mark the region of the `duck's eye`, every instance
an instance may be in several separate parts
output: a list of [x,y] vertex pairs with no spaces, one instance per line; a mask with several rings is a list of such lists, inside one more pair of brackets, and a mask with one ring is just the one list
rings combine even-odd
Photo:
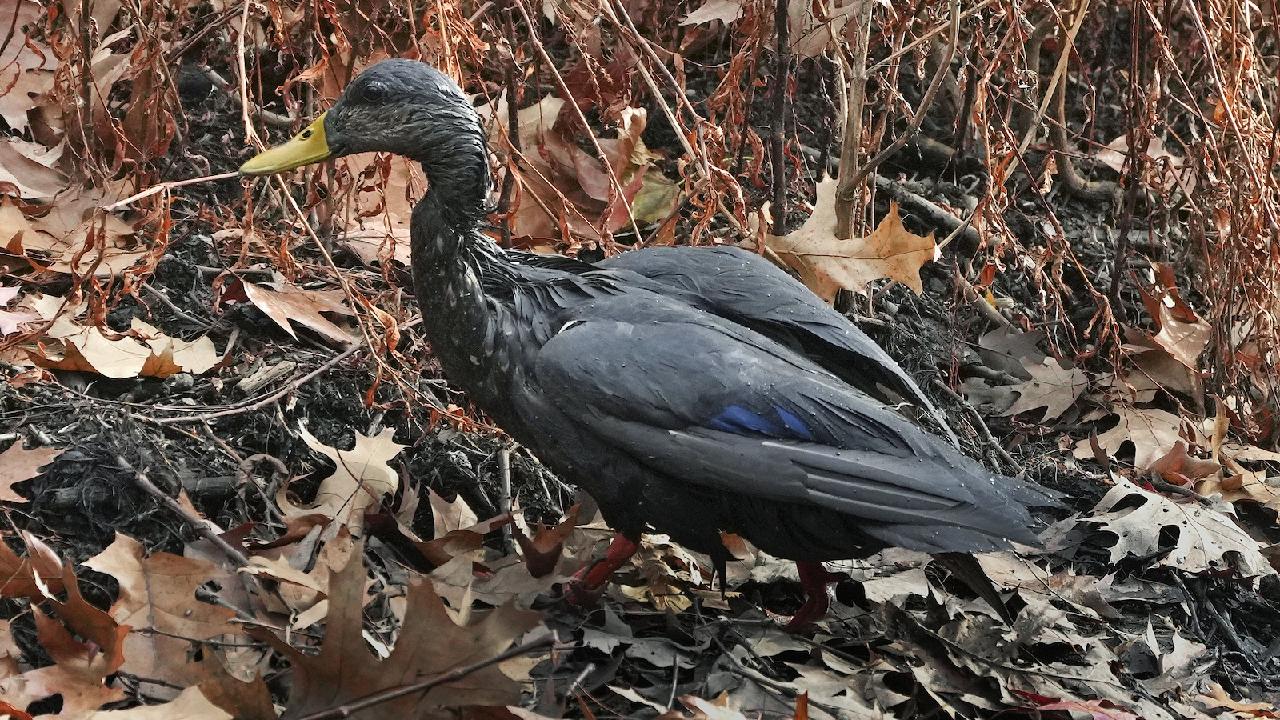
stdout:
[[384,82],[372,81],[367,83],[363,89],[362,95],[365,102],[374,103],[383,101],[388,91],[388,87]]

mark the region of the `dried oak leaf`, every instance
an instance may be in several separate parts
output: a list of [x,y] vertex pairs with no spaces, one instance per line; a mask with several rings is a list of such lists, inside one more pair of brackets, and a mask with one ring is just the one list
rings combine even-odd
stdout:
[[50,463],[64,452],[64,448],[38,448],[26,449],[24,440],[20,439],[9,446],[0,456],[0,502],[26,503],[27,499],[17,494],[13,489],[13,485],[37,477],[41,472],[41,468]]
[[765,242],[787,265],[797,272],[803,282],[816,294],[831,302],[841,288],[861,292],[870,281],[888,278],[906,285],[919,295],[924,290],[918,273],[921,267],[937,258],[938,250],[932,233],[924,237],[911,234],[902,223],[896,203],[891,204],[889,212],[871,234],[865,238],[841,239],[834,235],[836,179],[828,179],[818,184],[814,212],[799,230],[784,236],[766,235]]
[[83,718],[104,704],[124,699],[124,693],[117,683],[110,688],[105,679],[118,671],[123,663],[123,643],[131,628],[116,623],[108,614],[87,602],[81,594],[72,567],[63,566],[60,585],[66,590],[66,601],[60,601],[44,596],[57,615],[57,620],[37,606],[32,607],[38,642],[55,664],[0,679],[0,694],[6,701],[26,708],[33,702],[57,695],[62,697],[62,717]]
[[[88,567],[116,578],[119,583],[119,595],[109,612],[114,620],[135,629],[125,640],[125,670],[138,676],[182,687],[193,684],[199,680],[190,663],[174,661],[186,656],[192,642],[239,633],[242,627],[229,622],[235,615],[233,610],[196,600],[196,589],[208,581],[217,570],[211,563],[162,552],[144,556],[142,545],[128,536],[117,534],[111,545],[84,563]],[[147,692],[152,695],[162,690],[149,687]]]
[[1168,263],[1153,263],[1152,267],[1156,280],[1156,285],[1149,289],[1140,287],[1140,295],[1145,307],[1157,324],[1160,331],[1151,338],[1175,359],[1193,372],[1196,368],[1199,356],[1204,352],[1213,330],[1182,298],[1177,286],[1174,270]]
[[0,598],[8,599],[23,598],[34,600],[42,599],[49,593],[55,594],[62,591],[63,563],[54,551],[32,534],[22,531],[21,536],[27,552],[26,556],[19,556],[4,542],[0,541]]
[[[1120,417],[1117,425],[1097,437],[1097,444],[1114,458],[1126,442],[1131,442],[1134,448],[1134,466],[1140,470],[1145,470],[1156,460],[1165,455],[1182,437],[1182,422],[1180,418],[1163,410],[1138,408],[1118,404],[1113,407],[1113,412]],[[1090,439],[1085,439],[1077,443],[1073,453],[1076,458],[1092,458],[1093,454]]]
[[1167,482],[1177,485],[1189,485],[1193,482],[1217,473],[1221,467],[1217,462],[1193,457],[1188,454],[1188,444],[1180,439],[1169,452],[1154,462],[1147,468],[1148,472],[1157,473]]
[[1238,701],[1232,698],[1221,685],[1215,682],[1209,684],[1209,693],[1197,695],[1195,700],[1210,711],[1225,710],[1245,716],[1264,718],[1280,718],[1280,709],[1273,704],[1265,702],[1258,702]]
[[302,427],[300,432],[303,439],[314,451],[330,458],[336,466],[333,474],[322,480],[311,505],[303,507],[294,505],[287,497],[287,487],[282,487],[276,498],[286,517],[297,517],[318,513],[355,529],[362,527],[365,510],[377,505],[384,496],[394,495],[399,487],[399,474],[386,464],[405,447],[392,441],[394,430],[389,428],[372,437],[356,432],[354,447],[350,450],[338,450],[322,443]]
[[100,188],[74,187],[62,192],[49,204],[26,209],[27,215],[16,216],[10,211],[0,210],[0,240],[4,241],[2,251],[21,256],[38,268],[58,273],[84,275],[92,269],[94,276],[105,277],[118,274],[148,256],[154,249],[139,241],[136,227],[141,221],[127,221],[118,214],[104,210],[105,206],[124,197],[128,192],[124,183],[109,183]]
[[6,27],[12,29],[9,42],[0,43],[0,115],[14,132],[23,133],[29,125],[27,113],[45,101],[44,97],[53,87],[54,71],[58,66],[56,57],[50,49],[26,30],[43,22],[45,11],[40,4],[31,0],[7,0],[0,11]]
[[1086,374],[1079,368],[1064,368],[1057,359],[1045,358],[1041,363],[1024,365],[1031,376],[1030,380],[1009,388],[1019,394],[1017,401],[1000,414],[1005,415],[1016,415],[1040,408],[1045,408],[1041,421],[1048,421],[1057,418],[1071,406],[1087,388],[1088,382]]
[[121,710],[100,711],[89,714],[83,720],[250,720],[250,718],[236,718],[210,701],[203,694],[199,688],[192,687],[184,689],[168,703],[147,705]]
[[[494,657],[541,622],[540,614],[506,605],[491,610],[480,622],[469,625],[456,625],[430,583],[410,582],[407,597],[407,606],[401,632],[389,657],[379,662],[366,646],[362,624],[366,579],[361,552],[356,552],[346,566],[332,574],[325,637],[318,655],[306,655],[270,633],[265,639],[291,662],[294,672],[286,720],[331,708],[372,693],[420,681]],[[445,715],[433,709],[444,707],[516,704],[520,698],[520,686],[492,665],[432,689],[424,695],[417,693],[356,713],[352,718],[372,720],[390,717],[430,718]]]
[[1037,711],[1056,711],[1065,713],[1072,717],[1086,716],[1092,720],[1141,720],[1139,716],[1121,709],[1109,700],[1061,700],[1036,707]]
[[743,4],[737,0],[708,0],[680,21],[681,26],[703,24],[716,21],[731,23],[737,20],[743,13]]
[[1260,504],[1280,514],[1280,485],[1265,471],[1246,470],[1232,463],[1235,472],[1223,478],[1209,477],[1196,484],[1196,492],[1206,495],[1220,494],[1226,502],[1250,502]]
[[230,673],[214,653],[206,650],[202,661],[196,664],[196,672],[200,678],[198,686],[202,694],[214,705],[229,713],[237,720],[278,720],[269,689],[259,674],[255,672],[252,682],[244,682]]
[[19,290],[18,286],[8,287],[0,286],[0,337],[18,332],[23,324],[37,320],[38,316],[31,312],[20,309],[7,310],[2,307],[13,301],[17,296]]
[[345,305],[346,295],[340,290],[311,290],[300,288],[280,278],[269,284],[255,284],[233,276],[220,287],[218,303],[248,300],[293,338],[298,337],[289,322],[295,322],[331,339],[344,343],[352,343],[354,336],[325,317],[321,313],[352,315],[352,310]]
[[[1261,553],[1259,544],[1238,526],[1227,512],[1231,506],[1222,504],[1211,508],[1195,503],[1178,503],[1161,495],[1147,491],[1123,478],[1116,477],[1116,485],[1103,497],[1091,515],[1080,520],[1118,536],[1110,551],[1111,563],[1126,557],[1146,557],[1168,550],[1156,561],[1156,565],[1173,567],[1188,573],[1219,571],[1235,567],[1244,576],[1270,575],[1276,572]],[[1177,532],[1172,546],[1160,544],[1163,535],[1167,541],[1166,527]]]
[[52,321],[44,332],[41,343],[26,348],[28,355],[35,364],[46,368],[93,373],[112,378],[153,377],[164,378],[180,372],[203,373],[213,368],[220,359],[210,338],[203,336],[190,342],[169,337],[141,320],[133,319],[129,334],[108,333],[97,327],[77,324],[74,318],[82,308],[64,308],[60,299],[43,297],[32,304],[43,318]]

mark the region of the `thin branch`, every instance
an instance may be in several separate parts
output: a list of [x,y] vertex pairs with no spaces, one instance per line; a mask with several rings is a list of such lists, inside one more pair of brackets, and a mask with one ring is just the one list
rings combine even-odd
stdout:
[[[861,191],[850,180],[856,174],[861,145],[867,74],[867,57],[870,39],[870,23],[874,4],[873,0],[858,0],[861,4],[852,14],[851,23],[854,29],[852,52],[852,64],[849,68],[846,91],[841,94],[844,123],[835,202],[836,224],[836,236],[840,238],[852,237],[854,216],[861,214],[861,208],[854,208]],[[841,83],[847,82],[841,53],[837,51],[834,56]]]
[[249,565],[249,560],[243,553],[221,537],[222,530],[209,520],[194,515],[175,499],[166,493],[153,483],[146,474],[136,469],[122,455],[116,455],[116,461],[119,468],[132,474],[137,485],[189,525],[201,536],[220,550],[238,567],[245,567]]
[[149,422],[156,424],[175,424],[196,423],[227,416],[242,414],[269,405],[327,371],[365,346],[358,344],[353,344],[344,351],[310,372],[290,382],[275,392],[253,402],[214,412],[167,418],[142,418]]
[[950,0],[950,35],[947,48],[912,118],[906,131],[902,133],[887,147],[883,149],[867,162],[859,167],[847,183],[842,175],[836,199],[837,204],[851,203],[858,192],[862,181],[882,163],[898,151],[918,132],[944,78],[950,69],[950,65],[959,42],[960,11],[959,0]]
[[232,178],[239,176],[239,172],[234,171],[225,173],[181,180],[162,182],[119,201],[103,207],[104,211],[111,212],[131,204],[139,200],[161,192],[166,192],[175,188],[206,182]]
[[[232,84],[211,67],[202,64],[196,66],[200,73],[206,77],[215,87],[229,95],[238,102],[243,103],[246,99]],[[298,120],[294,117],[280,114],[265,109],[255,103],[249,102],[249,107],[254,115],[267,125],[275,127],[292,128]]]
[[771,211],[773,215],[773,234],[777,236],[785,235],[786,226],[786,192],[785,133],[786,101],[790,62],[788,28],[788,0],[775,0],[775,31],[777,44],[774,82],[772,90],[771,166],[773,201]]

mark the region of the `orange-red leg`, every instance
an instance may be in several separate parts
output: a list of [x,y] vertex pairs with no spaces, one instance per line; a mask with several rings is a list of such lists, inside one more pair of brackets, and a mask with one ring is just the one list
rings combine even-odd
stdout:
[[829,573],[820,562],[796,562],[801,587],[805,597],[804,602],[784,628],[788,632],[798,632],[825,616],[829,606],[829,598],[827,592],[827,584],[837,579],[835,575]]
[[608,581],[610,577],[632,557],[639,548],[639,544],[621,534],[617,534],[611,542],[604,557],[584,567],[576,573],[566,585],[564,595],[569,604],[582,605],[593,603],[599,591]]

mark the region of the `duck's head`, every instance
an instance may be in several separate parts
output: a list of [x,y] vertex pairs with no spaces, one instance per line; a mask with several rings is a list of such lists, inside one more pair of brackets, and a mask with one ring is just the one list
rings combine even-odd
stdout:
[[239,172],[250,176],[277,173],[349,154],[378,151],[399,154],[422,162],[435,191],[471,196],[479,193],[481,203],[488,186],[487,152],[478,116],[456,82],[424,62],[391,58],[375,64],[354,78],[335,104],[289,141],[260,153],[242,165]]

